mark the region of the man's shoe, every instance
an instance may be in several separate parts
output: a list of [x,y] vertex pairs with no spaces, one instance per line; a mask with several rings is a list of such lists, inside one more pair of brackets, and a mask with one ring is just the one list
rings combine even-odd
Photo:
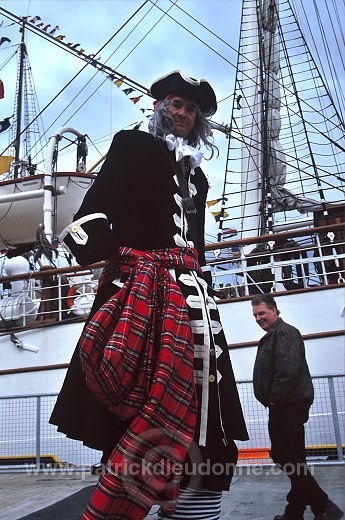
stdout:
[[284,515],[276,515],[273,520],[303,520],[303,516],[299,517],[292,516],[287,514],[287,513],[282,514]]
[[315,520],[338,520],[342,518],[344,513],[343,512],[337,505],[330,500],[329,499],[326,506],[324,511],[315,515]]

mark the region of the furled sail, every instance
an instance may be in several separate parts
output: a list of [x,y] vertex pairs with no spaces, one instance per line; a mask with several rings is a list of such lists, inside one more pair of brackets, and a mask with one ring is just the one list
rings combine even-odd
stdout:
[[277,3],[270,0],[264,0],[262,21],[263,35],[262,39],[265,74],[265,94],[267,133],[268,166],[267,171],[269,178],[269,184],[271,196],[272,211],[280,211],[296,209],[301,213],[309,211],[314,207],[320,205],[320,202],[307,198],[299,196],[284,187],[287,176],[287,164],[285,154],[282,146],[279,140],[281,125],[281,117],[280,112],[281,104],[280,83],[279,79],[280,71],[280,53],[279,44],[276,35],[278,15],[277,14]]

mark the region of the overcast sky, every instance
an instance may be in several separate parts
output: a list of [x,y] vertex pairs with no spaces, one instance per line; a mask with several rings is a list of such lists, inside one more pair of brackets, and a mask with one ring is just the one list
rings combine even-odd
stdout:
[[[64,42],[80,43],[86,54],[96,54],[102,62],[148,88],[153,80],[173,70],[180,69],[190,76],[208,79],[216,91],[218,101],[231,96],[234,79],[234,68],[229,62],[236,64],[236,54],[226,44],[206,31],[196,22],[189,20],[183,12],[173,6],[169,13],[180,22],[180,26],[162,13],[173,5],[170,1],[160,0],[157,8],[149,1],[102,51],[98,52],[144,2],[140,0],[88,0],[84,1],[58,0],[4,0],[1,6],[17,16],[41,16],[39,23],[50,24],[48,32],[59,25],[55,35],[65,35]],[[139,93],[134,90],[128,97],[120,91],[126,86],[117,88],[102,74],[95,75],[95,69],[89,65],[80,74],[44,113],[43,117],[45,129],[51,126],[50,135],[58,128],[66,124],[89,136],[92,141],[97,143],[98,152],[90,145],[89,167],[95,162],[101,153],[105,153],[109,144],[109,136],[120,129],[134,124],[143,118],[142,108],[147,116],[152,106],[152,99],[145,95],[135,106],[128,98]],[[85,64],[75,56],[67,53],[30,31],[26,31],[26,41],[39,104],[41,111]],[[238,42],[240,9],[240,0],[183,0],[179,5],[224,40],[236,47]],[[1,116],[6,117],[12,115],[15,86],[16,60],[0,72],[5,88],[5,97],[0,104]],[[1,35],[9,37],[12,42],[3,44],[0,49],[0,63],[13,51],[20,40],[19,27],[0,15]],[[210,163],[206,167],[211,177],[220,189],[225,165],[223,153],[221,160],[214,161],[211,170]],[[229,100],[220,103],[216,121],[223,123],[229,119],[230,105]],[[188,30],[196,34],[209,45],[211,50],[195,38]],[[222,147],[226,150],[226,141],[223,135],[219,137]],[[71,104],[65,112],[55,121],[61,110]],[[3,151],[4,135],[0,143]],[[99,141],[103,136],[108,139],[103,142]],[[217,168],[218,174],[212,173]]]

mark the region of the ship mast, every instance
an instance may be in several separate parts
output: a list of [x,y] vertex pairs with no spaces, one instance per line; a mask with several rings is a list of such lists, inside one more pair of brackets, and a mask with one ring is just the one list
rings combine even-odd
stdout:
[[[16,178],[34,174],[37,167],[32,161],[33,154],[37,158],[38,142],[42,149],[41,136],[45,133],[40,131],[41,129],[38,121],[36,101],[36,96],[30,64],[25,40],[26,34],[27,19],[24,16],[21,20],[21,41],[18,48],[19,58],[14,107],[14,121],[12,127],[12,147],[14,159],[13,173],[13,177]],[[36,142],[32,145],[31,140],[34,135]]]
[[14,177],[16,178],[19,177],[20,165],[20,145],[21,127],[22,109],[23,89],[24,67],[24,60],[26,52],[25,39],[25,27],[26,19],[24,18],[22,19],[21,36],[19,65],[18,82],[16,97],[16,129],[14,145],[15,155]]

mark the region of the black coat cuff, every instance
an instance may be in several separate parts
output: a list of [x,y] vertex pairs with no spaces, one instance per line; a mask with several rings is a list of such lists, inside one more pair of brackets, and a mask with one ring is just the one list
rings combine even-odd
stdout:
[[86,216],[78,220],[66,227],[60,236],[60,239],[75,257],[78,263],[83,266],[110,258],[116,257],[119,245],[116,239],[116,235],[110,227],[105,216],[98,218],[91,216],[89,221]]

